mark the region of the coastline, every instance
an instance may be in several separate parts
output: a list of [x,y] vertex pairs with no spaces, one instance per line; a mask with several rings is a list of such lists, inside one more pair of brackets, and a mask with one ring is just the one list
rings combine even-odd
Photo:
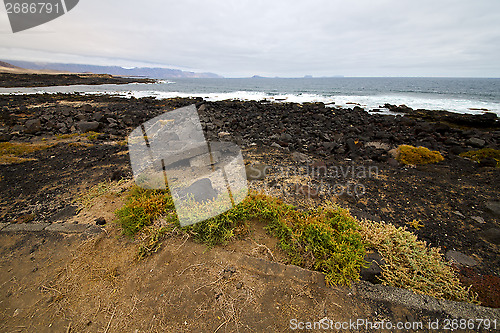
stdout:
[[[1,141],[30,142],[62,136],[73,136],[89,127],[99,134],[95,143],[98,147],[107,142],[122,142],[133,128],[167,110],[191,104],[197,104],[206,138],[211,141],[224,140],[234,142],[247,151],[262,151],[253,161],[277,167],[287,160],[291,166],[325,165],[328,170],[344,170],[321,180],[334,185],[340,180],[344,186],[348,181],[361,181],[367,192],[360,197],[340,196],[339,200],[351,208],[372,215],[377,219],[403,226],[413,220],[422,220],[427,227],[414,231],[422,238],[435,246],[466,251],[470,255],[489,256],[488,270],[498,275],[498,257],[487,252],[492,249],[498,255],[498,245],[486,241],[476,244],[471,239],[484,232],[491,232],[494,239],[498,229],[497,217],[489,212],[486,204],[499,199],[500,193],[498,186],[500,173],[488,159],[479,163],[457,156],[462,152],[484,148],[498,149],[500,135],[498,119],[488,114],[480,116],[453,114],[393,107],[401,116],[370,114],[357,106],[352,109],[326,108],[322,103],[306,104],[231,101],[206,102],[201,99],[183,99],[157,100],[152,98],[126,99],[115,97],[54,94],[55,95],[0,96],[3,112],[2,116],[9,125],[2,127]],[[445,158],[444,162],[413,168],[399,164],[388,151],[402,144],[425,147],[441,152]],[[346,171],[350,167],[378,167],[384,178],[367,177]],[[9,222],[16,218],[16,209],[5,206],[3,222]],[[3,199],[9,201],[20,193],[6,187]],[[123,158],[120,168],[130,171],[128,161]],[[477,216],[486,221],[481,225],[470,218]],[[442,228],[450,229],[446,236],[440,234]],[[464,240],[464,232],[471,234]],[[276,156],[274,161],[267,156]]]
[[72,74],[68,73],[64,74],[60,73],[52,74],[36,74],[26,73],[22,74],[8,73],[4,73],[0,72],[0,88],[34,87],[66,86],[75,85],[90,85],[113,84],[147,83],[154,83],[156,80],[144,78],[131,78],[108,75],[109,74],[90,74],[84,73]]
[[[0,140],[7,143],[42,144],[48,147],[22,155],[27,159],[24,163],[0,165],[0,227],[3,237],[24,226],[49,230],[64,224],[76,230],[75,224],[93,225],[97,217],[88,212],[81,213],[74,200],[93,186],[109,180],[130,180],[131,172],[126,142],[127,134],[144,122],[166,111],[192,104],[197,106],[205,137],[211,141],[231,141],[241,146],[246,167],[265,171],[265,177],[249,177],[249,188],[278,197],[300,209],[329,200],[350,210],[357,218],[390,223],[407,229],[432,246],[440,247],[444,258],[463,260],[454,264],[462,279],[471,279],[491,297],[482,302],[498,302],[500,287],[483,281],[500,281],[499,218],[498,208],[500,169],[487,160],[478,162],[458,156],[462,152],[484,148],[500,149],[500,128],[498,119],[490,114],[471,115],[412,109],[402,106],[386,105],[395,115],[370,113],[358,106],[346,108],[330,107],[320,103],[271,103],[267,101],[206,101],[201,98],[181,98],[162,100],[151,98],[124,98],[104,95],[56,94],[34,94],[30,95],[0,95]],[[427,147],[441,152],[444,157],[442,162],[421,166],[401,165],[389,152],[402,144]],[[105,219],[110,222],[121,201],[117,196],[108,199]],[[29,236],[20,231],[24,240],[16,239],[17,244],[34,244],[38,236]],[[91,208],[92,214],[103,214],[101,205]],[[174,248],[180,248],[186,241],[173,239]],[[229,251],[238,251],[238,245],[228,245]],[[355,288],[376,288],[362,283]],[[107,249],[114,249],[107,240]],[[272,243],[264,243],[273,250]],[[215,281],[218,276],[207,276]]]

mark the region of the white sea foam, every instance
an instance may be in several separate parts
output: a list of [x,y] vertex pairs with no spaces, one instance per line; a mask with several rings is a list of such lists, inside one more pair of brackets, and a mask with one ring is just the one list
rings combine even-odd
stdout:
[[252,100],[256,101],[265,100],[275,102],[289,102],[296,103],[319,102],[325,103],[328,107],[353,107],[357,105],[368,110],[379,109],[383,112],[388,113],[382,106],[386,103],[397,105],[406,105],[414,109],[444,110],[461,113],[480,114],[487,110],[495,113],[500,116],[500,103],[486,102],[463,99],[429,98],[399,95],[355,96],[357,95],[323,96],[314,94],[283,94],[273,95],[262,92],[256,92],[240,91],[225,93],[193,93],[173,92],[151,91],[131,91],[124,94],[119,94],[125,97],[133,96],[137,98],[146,97],[153,97],[161,99],[165,98],[184,97],[200,97],[208,101],[234,100]]
[[[367,110],[379,109],[385,113],[390,113],[382,107],[386,103],[397,105],[406,105],[414,109],[444,110],[461,113],[480,114],[487,110],[500,116],[500,102],[486,102],[477,100],[444,98],[439,96],[424,95],[428,97],[401,94],[364,96],[352,95],[345,95],[327,96],[316,94],[272,94],[260,91],[244,91],[201,93],[163,91],[143,88],[155,86],[150,84],[135,89],[141,85],[135,85],[133,90],[124,90],[125,86],[116,85],[86,86],[47,87],[25,88],[0,88],[0,94],[59,93],[109,94],[128,98],[133,97],[137,98],[150,97],[161,99],[180,97],[200,97],[208,101],[235,100],[241,100],[246,101],[250,100],[257,101],[265,100],[273,102],[291,102],[296,103],[321,102],[330,107],[353,107],[357,105]],[[176,82],[168,81],[164,83],[174,84]]]

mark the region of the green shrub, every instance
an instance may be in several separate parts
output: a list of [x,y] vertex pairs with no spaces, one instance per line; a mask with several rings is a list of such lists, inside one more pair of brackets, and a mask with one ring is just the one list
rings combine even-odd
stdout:
[[[359,279],[359,270],[365,264],[364,257],[365,253],[364,245],[355,220],[344,210],[331,204],[306,212],[301,212],[275,198],[260,194],[252,193],[235,207],[217,216],[183,228],[182,231],[191,234],[195,240],[206,244],[210,247],[226,242],[235,237],[247,235],[248,223],[256,219],[267,223],[266,229],[278,238],[280,248],[287,254],[290,263],[324,272],[327,283],[349,285],[351,281]],[[154,220],[162,216],[170,225],[178,224],[172,199],[168,192],[157,190],[144,190],[136,187],[131,190],[127,204],[117,212],[118,220],[125,234],[132,235],[153,224]],[[151,251],[156,251],[161,235],[150,231],[149,241],[140,248],[140,256],[144,256]]]
[[401,163],[407,165],[409,164],[414,165],[423,165],[427,164],[436,163],[444,160],[444,158],[439,151],[432,151],[427,148],[423,147],[415,147],[408,145],[400,145],[398,148],[398,156],[395,158]]
[[147,190],[137,187],[133,187],[130,191],[126,205],[117,211],[116,214],[118,218],[118,222],[121,226],[125,235],[133,235],[140,231],[144,227],[152,225],[155,219],[159,218],[160,216],[168,218],[168,222],[175,223],[177,219],[175,212],[175,206],[169,192],[160,190]]

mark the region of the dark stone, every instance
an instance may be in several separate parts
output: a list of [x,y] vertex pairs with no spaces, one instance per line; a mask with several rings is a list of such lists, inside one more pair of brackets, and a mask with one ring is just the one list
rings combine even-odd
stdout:
[[402,125],[407,126],[414,126],[416,123],[417,122],[413,119],[409,118],[405,116],[401,117],[401,121],[400,119]]
[[93,110],[93,109],[92,105],[89,104],[85,104],[81,106],[80,109],[85,112],[92,112]]
[[96,131],[99,127],[99,122],[95,121],[91,122],[87,122],[81,121],[83,122],[78,122],[77,125],[78,129],[83,133],[85,133],[91,131]]
[[453,155],[458,155],[466,151],[467,150],[460,146],[454,146],[450,148],[450,153],[455,154]]
[[299,163],[305,163],[309,161],[310,161],[310,159],[308,155],[298,152],[293,152],[292,155],[292,160]]
[[482,148],[487,143],[483,140],[478,138],[471,138],[467,140],[467,144],[468,144],[474,147],[478,148]]
[[491,228],[486,230],[481,233],[483,238],[492,243],[498,245],[500,245],[500,228]]
[[390,166],[395,167],[399,167],[400,165],[400,164],[396,159],[392,158],[388,158],[387,162]]
[[421,122],[416,125],[415,130],[416,134],[422,133],[426,133],[426,134],[434,132],[433,131],[433,126],[430,124],[426,122]]
[[104,117],[104,116],[101,112],[98,112],[94,113],[93,117],[95,121],[100,122]]
[[339,145],[335,142],[323,142],[322,144],[325,150],[329,152],[330,152],[338,146]]
[[12,127],[12,132],[14,133],[18,133],[23,134],[25,132],[26,128],[25,126],[21,125],[16,125]]
[[282,133],[279,138],[281,141],[288,142],[292,140],[292,136],[290,134],[286,133]]
[[369,267],[360,269],[360,275],[363,280],[368,281],[375,284],[380,283],[380,279],[382,272],[382,267],[386,264],[381,255],[377,252],[368,253],[365,257],[365,260],[369,263]]
[[200,203],[212,200],[217,197],[217,193],[213,187],[210,178],[204,178],[196,181],[188,187],[178,192],[181,197],[192,196],[196,202]]
[[436,132],[441,133],[445,133],[449,131],[450,130],[450,126],[446,124],[442,123],[437,123],[439,124],[435,124],[434,129]]
[[0,120],[1,120],[7,125],[11,125],[13,120],[10,114],[10,111],[8,107],[4,106],[1,111],[0,114]]
[[71,217],[76,215],[78,211],[78,207],[76,206],[67,206],[50,216],[50,218],[49,219],[54,222],[62,220],[65,220]]
[[106,220],[102,217],[100,217],[95,220],[96,225],[104,225],[106,224]]
[[7,133],[0,133],[0,142],[5,142],[10,141],[10,140],[12,137],[12,135]]
[[85,114],[79,114],[75,117],[80,121],[87,121],[88,119],[87,115]]
[[443,143],[446,145],[451,146],[457,146],[461,144],[456,140],[457,139],[452,138],[446,138]]
[[452,250],[450,250],[446,252],[446,259],[449,261],[454,262],[461,265],[471,267],[476,266],[478,263],[475,259],[460,252]]
[[41,128],[41,123],[40,119],[34,119],[26,121],[25,125],[26,127],[25,133],[32,134],[39,132]]
[[500,201],[487,201],[486,204],[487,211],[488,211],[497,217],[500,217]]

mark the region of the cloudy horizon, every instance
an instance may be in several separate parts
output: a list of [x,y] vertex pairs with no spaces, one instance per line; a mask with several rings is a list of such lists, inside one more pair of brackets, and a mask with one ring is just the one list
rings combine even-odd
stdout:
[[13,34],[4,8],[0,15],[0,59],[47,62],[57,62],[102,65],[165,67],[200,72],[211,72],[228,77],[246,77],[255,75],[288,77],[317,76],[434,76],[457,77],[500,77],[500,2],[484,0],[470,1],[402,1],[388,0],[328,1],[316,0],[307,2],[285,1],[203,1],[191,0],[179,2],[152,0],[147,2],[82,0],[73,10],[55,20],[29,30]]

